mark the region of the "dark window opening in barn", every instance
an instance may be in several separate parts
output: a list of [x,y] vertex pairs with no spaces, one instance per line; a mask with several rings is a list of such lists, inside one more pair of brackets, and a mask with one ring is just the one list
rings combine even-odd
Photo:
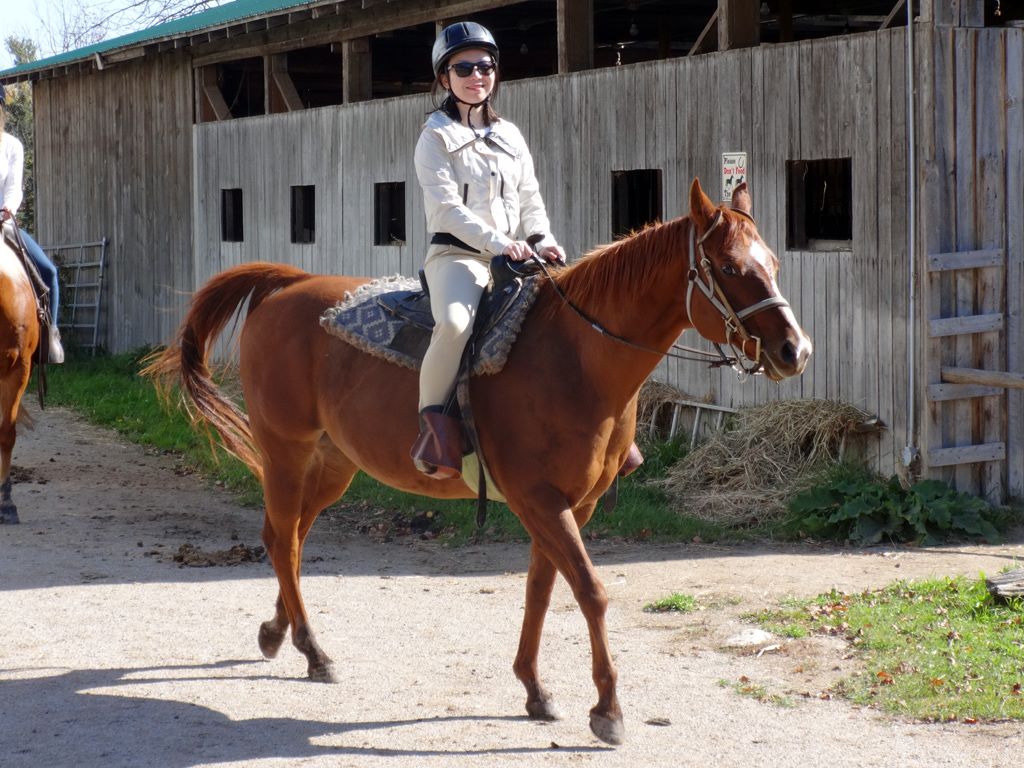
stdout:
[[263,115],[265,111],[264,67],[262,58],[258,57],[227,62],[217,65],[216,69],[218,89],[229,113],[229,117],[236,118]]
[[315,186],[311,185],[291,186],[291,243],[315,243]]
[[612,171],[612,235],[615,240],[620,239],[632,232],[662,218],[662,171],[657,168],[625,171]]
[[242,242],[244,238],[242,202],[242,189],[238,188],[221,189],[221,226],[222,242]]
[[796,250],[849,250],[852,245],[852,162],[849,157],[808,161],[787,161],[787,247]]
[[295,50],[271,56],[269,60],[268,81],[270,85],[269,103],[271,112],[276,113],[341,104],[343,100],[341,43]]
[[405,245],[406,236],[405,205],[405,182],[385,182],[374,184],[374,245],[381,246]]

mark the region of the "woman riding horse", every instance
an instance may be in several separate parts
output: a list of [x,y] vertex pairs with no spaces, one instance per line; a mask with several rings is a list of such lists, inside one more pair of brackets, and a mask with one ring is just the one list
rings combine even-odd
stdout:
[[[436,480],[459,478],[462,466],[461,428],[449,405],[463,351],[471,335],[478,303],[490,279],[489,262],[494,255],[504,255],[514,261],[525,261],[536,252],[549,262],[565,263],[565,253],[553,237],[527,144],[517,126],[499,116],[492,103],[499,81],[499,49],[491,32],[476,22],[458,22],[443,29],[432,46],[433,96],[443,92],[447,94],[425,123],[415,150],[416,173],[423,193],[428,232],[432,233],[424,267],[435,326],[421,367],[419,391],[420,433],[410,452],[416,468]],[[621,472],[628,475],[644,460],[634,443]]]
[[[23,198],[23,177],[24,149],[22,143],[14,136],[6,132],[6,112],[0,104],[0,191],[2,199],[0,206],[0,221],[13,240],[12,224]],[[58,328],[59,296],[59,284],[57,268],[33,238],[23,230],[19,230],[20,237],[30,258],[49,289],[50,326],[48,362],[57,364],[64,363],[64,353]]]

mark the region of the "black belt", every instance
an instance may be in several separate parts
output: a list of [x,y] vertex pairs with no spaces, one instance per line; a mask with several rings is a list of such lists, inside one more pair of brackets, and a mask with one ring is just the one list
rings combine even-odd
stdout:
[[450,233],[443,232],[433,234],[430,241],[432,245],[441,245],[457,247],[473,253],[481,253],[481,251],[472,247]]

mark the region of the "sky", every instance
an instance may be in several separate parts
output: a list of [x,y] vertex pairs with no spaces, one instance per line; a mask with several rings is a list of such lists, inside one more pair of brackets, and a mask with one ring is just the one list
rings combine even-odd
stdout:
[[[4,9],[0,15],[0,70],[12,67],[14,63],[3,42],[10,35],[29,37],[39,45],[40,59],[58,52],[48,30],[58,30],[64,27],[58,20],[63,17],[74,18],[82,14],[93,17],[99,16],[106,8],[119,6],[117,0],[1,0]],[[134,31],[128,29],[111,29],[108,38]]]
[[[0,43],[12,34],[21,37],[30,37],[40,43],[45,34],[41,29],[37,5],[45,0],[14,0],[4,3],[5,8],[0,18]],[[12,67],[14,63],[5,46],[0,45],[0,70]]]

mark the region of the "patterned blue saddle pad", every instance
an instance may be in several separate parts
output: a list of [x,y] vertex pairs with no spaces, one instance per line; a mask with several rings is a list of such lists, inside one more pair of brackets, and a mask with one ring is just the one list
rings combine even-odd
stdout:
[[[334,307],[327,310],[320,319],[321,327],[359,349],[380,358],[418,371],[429,342],[433,324],[427,297],[421,292],[419,281],[406,277],[394,276],[374,280],[349,293]],[[537,294],[539,283],[533,276],[505,284],[500,293],[488,290],[481,301],[473,341],[475,353],[471,367],[471,375],[493,374],[501,370]]]

